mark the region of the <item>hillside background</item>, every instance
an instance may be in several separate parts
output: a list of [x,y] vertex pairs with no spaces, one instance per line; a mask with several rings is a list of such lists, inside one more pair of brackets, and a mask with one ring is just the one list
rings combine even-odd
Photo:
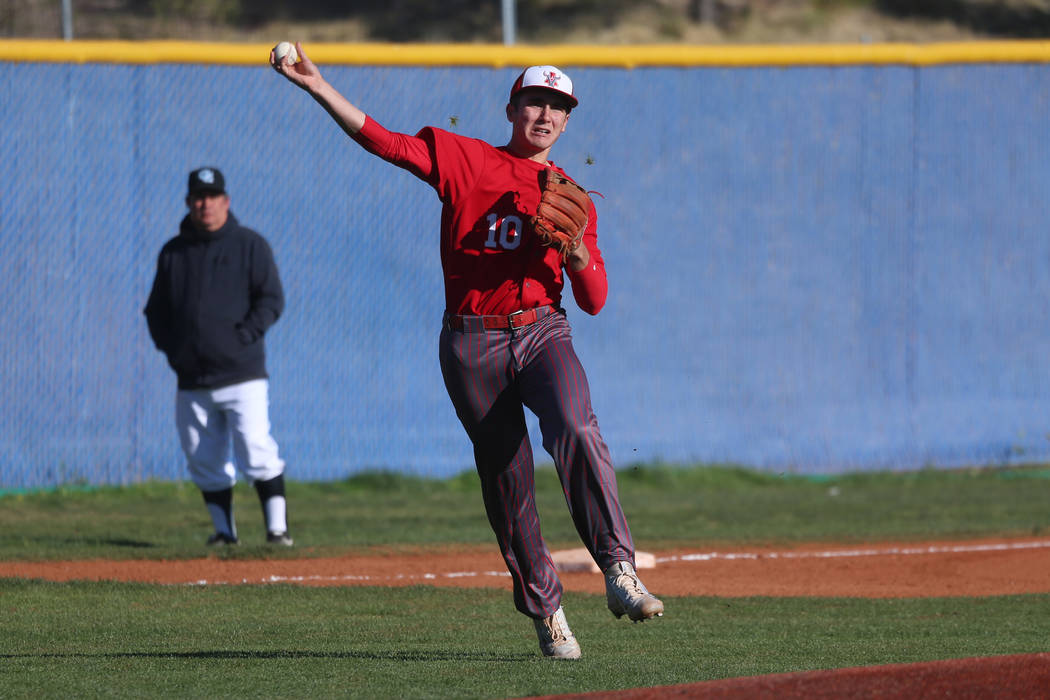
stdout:
[[[516,43],[573,43],[624,44],[677,42],[695,44],[741,43],[918,42],[1050,37],[1050,0],[517,0]],[[73,0],[73,33],[75,39],[183,39],[205,41],[266,42],[285,37],[314,42],[443,42],[502,43],[501,0],[448,0],[438,3],[427,0],[300,0],[292,4],[278,0]],[[62,0],[0,0],[0,38],[62,38]]]

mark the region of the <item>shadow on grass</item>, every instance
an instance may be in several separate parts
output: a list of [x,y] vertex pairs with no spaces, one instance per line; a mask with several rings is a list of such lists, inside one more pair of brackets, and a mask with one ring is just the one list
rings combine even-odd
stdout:
[[529,653],[509,654],[499,654],[490,652],[448,651],[412,651],[406,650],[385,652],[341,651],[334,652],[282,650],[276,651],[210,650],[189,652],[156,652],[78,653],[0,654],[0,659],[107,659],[129,658],[180,659],[344,659],[432,662],[437,661],[520,662],[537,656]]
[[6,536],[0,537],[0,542],[8,543],[13,542],[23,545],[28,545],[40,548],[51,548],[90,547],[94,548],[103,547],[113,547],[129,549],[150,549],[160,546],[153,542],[122,538],[86,537],[52,536],[43,535],[39,536]]
[[120,538],[110,539],[89,539],[66,540],[70,544],[86,544],[112,546],[130,548],[153,548],[157,546],[155,543]]

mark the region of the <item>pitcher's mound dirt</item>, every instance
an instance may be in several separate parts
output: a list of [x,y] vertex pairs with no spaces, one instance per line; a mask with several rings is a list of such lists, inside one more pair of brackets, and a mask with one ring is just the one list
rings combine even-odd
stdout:
[[737,678],[684,685],[634,689],[610,692],[549,696],[544,700],[562,700],[586,698],[599,698],[611,700],[655,700],[659,698],[690,698],[706,700],[803,700],[902,699],[950,698],[954,700],[1038,700],[1050,697],[1050,653],[950,660],[918,664],[906,664]]

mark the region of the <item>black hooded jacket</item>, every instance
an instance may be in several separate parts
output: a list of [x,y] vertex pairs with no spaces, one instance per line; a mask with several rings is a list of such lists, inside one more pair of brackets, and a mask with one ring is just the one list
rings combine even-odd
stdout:
[[260,234],[240,225],[231,211],[224,226],[214,233],[199,232],[187,216],[180,225],[180,233],[165,244],[159,254],[155,279],[144,311],[152,339],[177,375],[179,389],[213,389],[267,376],[263,335],[284,309],[283,290],[270,246]]

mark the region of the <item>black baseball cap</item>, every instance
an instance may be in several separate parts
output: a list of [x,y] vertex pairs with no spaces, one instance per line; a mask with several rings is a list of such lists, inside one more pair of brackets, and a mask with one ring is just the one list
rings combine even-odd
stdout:
[[189,174],[188,183],[188,195],[194,195],[203,192],[209,192],[217,194],[225,194],[225,184],[224,177],[221,171],[213,167],[204,167],[193,171]]

